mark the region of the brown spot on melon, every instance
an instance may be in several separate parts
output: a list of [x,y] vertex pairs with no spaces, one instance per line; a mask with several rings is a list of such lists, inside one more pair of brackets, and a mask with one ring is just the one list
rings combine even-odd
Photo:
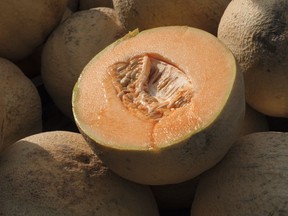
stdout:
[[73,95],[73,109],[75,120],[81,132],[101,159],[115,172],[123,177],[136,182],[154,185],[173,184],[189,180],[215,165],[226,153],[237,137],[244,114],[245,104],[242,74],[238,72],[235,60],[231,52],[214,36],[202,30],[185,26],[169,26],[156,28],[140,32],[132,32],[106,48],[91,60],[82,72],[74,88]]

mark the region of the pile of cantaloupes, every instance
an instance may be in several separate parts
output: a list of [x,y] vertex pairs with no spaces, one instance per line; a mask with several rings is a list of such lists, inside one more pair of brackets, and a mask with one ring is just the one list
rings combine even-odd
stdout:
[[155,216],[239,216],[288,215],[288,173],[287,169],[288,153],[288,2],[284,0],[186,0],[178,1],[150,0],[61,0],[21,1],[11,0],[0,2],[0,140],[0,215],[11,216]]

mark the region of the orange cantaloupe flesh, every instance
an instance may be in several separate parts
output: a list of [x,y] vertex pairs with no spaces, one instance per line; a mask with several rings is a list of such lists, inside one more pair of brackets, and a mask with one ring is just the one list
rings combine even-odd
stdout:
[[[193,28],[179,27],[157,28],[130,35],[113,45],[108,47],[98,55],[84,69],[74,89],[73,101],[74,117],[86,134],[98,143],[118,149],[141,149],[145,150],[156,149],[187,139],[200,130],[209,126],[219,115],[228,99],[234,83],[236,74],[236,65],[234,59],[229,50],[214,37],[207,36],[206,32]],[[108,68],[116,62],[124,62],[136,56],[146,55],[167,63],[176,67],[185,73],[192,85],[193,97],[190,103],[157,120],[139,118],[134,112],[125,107],[117,95],[110,76],[107,72]]]

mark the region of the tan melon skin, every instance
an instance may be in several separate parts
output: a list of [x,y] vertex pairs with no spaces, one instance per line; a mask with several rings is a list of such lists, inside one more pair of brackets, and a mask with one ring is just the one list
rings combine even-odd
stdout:
[[[210,168],[220,161],[226,153],[239,134],[241,123],[243,121],[245,108],[244,87],[242,73],[238,72],[235,65],[233,73],[236,73],[233,87],[225,104],[222,111],[210,125],[204,128],[200,128],[195,134],[188,135],[183,140],[165,147],[163,146],[150,150],[139,146],[139,150],[127,147],[128,149],[109,146],[104,143],[98,143],[91,138],[87,133],[78,118],[77,109],[77,91],[79,90],[77,82],[74,88],[73,101],[73,109],[75,120],[81,132],[92,148],[105,163],[109,167],[115,172],[121,176],[135,182],[143,184],[156,185],[175,184],[189,180],[197,176],[201,173]],[[118,42],[115,42],[95,57],[95,62],[107,50],[113,49],[114,43],[116,46]],[[175,28],[180,30],[186,27],[167,27],[170,28]],[[155,29],[146,31],[157,31],[157,27]],[[93,67],[90,60],[89,66]],[[123,134],[123,136],[129,136],[129,134]],[[91,104],[88,100],[86,104]],[[97,137],[97,133],[92,135]],[[233,65],[235,63],[233,58]]]
[[41,99],[37,90],[31,80],[27,78],[24,74],[15,64],[4,58],[0,58],[0,85],[2,89],[0,99],[0,110],[4,110],[2,114],[4,118],[0,123],[2,136],[2,142],[0,142],[0,152],[6,147],[20,139],[25,137],[42,131],[42,108]]
[[177,25],[186,25],[202,29],[216,35],[219,21],[225,9],[231,0],[180,0],[182,1],[174,0],[135,0],[113,0],[114,7],[120,19],[124,24],[128,30],[133,30],[138,27],[141,30],[162,26]]
[[124,28],[119,22],[113,9],[101,7],[96,9],[80,11],[76,12],[68,18],[55,29],[52,35],[48,39],[43,48],[41,64],[41,72],[44,85],[58,108],[67,116],[73,119],[71,100],[72,98],[72,90],[84,66],[99,52],[107,46],[125,34],[126,32]]
[[288,133],[269,131],[271,132],[260,132],[247,135],[238,140],[225,157],[216,167],[206,172],[200,179],[195,198],[192,207],[191,216],[243,216],[284,215],[288,215],[288,191],[287,187],[288,175],[287,170],[288,156]]
[[0,4],[1,11],[0,16],[0,29],[2,29],[0,36],[0,56],[12,60],[19,60],[31,54],[35,48],[42,44],[46,39],[47,37],[60,21],[63,13],[65,10],[68,0],[43,0],[39,1],[35,0],[10,0],[8,1],[1,1]]
[[266,115],[277,117],[288,117],[288,84],[287,86],[288,76],[287,70],[288,62],[288,57],[287,53],[288,47],[288,20],[287,16],[288,2],[283,0],[276,1],[264,0],[266,1],[258,0],[254,1],[248,0],[234,0],[227,7],[219,24],[218,35],[219,39],[223,41],[230,49],[239,63],[240,67],[244,74],[245,83],[246,99],[248,104],[258,111]]
[[0,215],[5,215],[30,216],[34,215],[49,216],[93,216],[97,215],[114,216],[133,216],[137,215],[142,216],[159,216],[158,209],[154,198],[148,186],[136,184],[123,179],[113,173],[96,157],[80,134],[66,131],[53,131],[42,133],[25,138],[13,144],[1,154],[0,161]]

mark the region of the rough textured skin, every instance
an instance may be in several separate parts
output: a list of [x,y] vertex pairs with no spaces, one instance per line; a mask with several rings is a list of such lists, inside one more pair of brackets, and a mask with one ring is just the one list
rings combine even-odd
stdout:
[[20,139],[25,137],[42,131],[42,112],[41,101],[40,97],[36,88],[30,79],[28,79],[18,67],[10,61],[0,57],[0,85],[3,90],[1,91],[0,102],[0,110],[4,108],[5,112],[3,113],[4,117],[1,123],[0,123],[2,135],[2,141],[0,144],[0,152],[4,148]]
[[29,216],[33,215],[50,216],[93,216],[97,215],[114,216],[133,216],[137,215],[142,216],[159,216],[158,209],[154,198],[148,186],[136,184],[123,179],[111,172],[93,153],[81,135],[78,133],[63,131],[54,131],[42,133],[25,138],[15,143],[3,152],[0,158],[0,215],[6,215]]
[[125,30],[116,17],[115,11],[113,9],[104,7],[95,9],[76,12],[65,20],[53,33],[49,38],[44,47],[42,54],[42,63],[41,72],[44,84],[48,92],[58,107],[63,113],[73,119],[71,104],[72,90],[84,66],[99,52],[107,46],[125,34]]
[[0,56],[12,60],[18,60],[27,56],[33,52],[35,48],[44,42],[46,38],[59,22],[66,7],[68,0],[2,0],[0,4],[1,11],[0,16],[0,29],[3,29],[0,35]]
[[256,110],[270,116],[279,117],[288,117],[288,89],[287,85],[288,75],[287,71],[288,61],[287,48],[288,50],[288,15],[287,17],[288,3],[286,0],[233,0],[228,6],[225,11],[219,25],[218,34],[219,39],[223,41],[231,50],[234,54],[244,74],[246,91],[246,98],[248,103]]
[[113,0],[114,7],[119,16],[119,18],[124,24],[128,30],[132,30],[138,28],[141,30],[162,26],[177,25],[186,25],[202,29],[214,34],[217,33],[218,24],[225,9],[231,0],[220,0],[216,1],[212,0],[152,0],[145,1],[141,0]]
[[[233,84],[233,88],[227,92],[228,99],[226,104],[218,104],[223,108],[214,121],[205,128],[201,129],[194,134],[188,134],[182,141],[178,141],[168,146],[163,146],[153,149],[129,149],[130,147],[120,149],[104,143],[98,143],[88,136],[84,126],[79,121],[77,111],[77,97],[78,85],[75,86],[73,99],[74,115],[79,129],[90,144],[93,149],[104,162],[115,172],[123,177],[136,182],[144,184],[154,185],[175,184],[192,179],[213,166],[220,161],[234,142],[239,133],[240,127],[244,117],[245,103],[243,78],[241,72],[237,71],[234,58],[231,58],[231,64],[235,66],[231,72],[236,75]],[[188,27],[163,27],[145,31],[151,33],[163,30],[162,35],[172,34],[176,32],[180,34],[182,30],[186,35],[193,34],[198,35],[197,31],[204,32],[199,30],[193,30]],[[113,43],[99,55],[94,58],[95,62],[101,59],[100,55],[113,49]],[[85,114],[91,111],[84,109],[80,111]],[[207,39],[211,39],[212,35],[207,33]],[[233,57],[227,48],[227,55]],[[93,104],[93,101],[87,101],[87,104]],[[93,69],[91,60],[89,64]],[[216,44],[220,41],[214,40]],[[88,66],[85,70],[90,70]],[[96,138],[98,134],[93,134]]]
[[243,136],[252,133],[258,132],[262,132],[269,131],[269,126],[267,117],[261,113],[257,111],[247,104],[246,103],[245,115],[242,127],[240,132],[240,136]]
[[245,136],[238,140],[225,157],[216,167],[206,172],[200,179],[195,198],[192,207],[191,216],[247,216],[263,216],[274,215],[281,216],[288,215],[288,190],[287,186],[288,178],[287,164],[288,160],[288,133],[274,132],[260,132]]
[[92,8],[101,7],[105,7],[114,8],[113,3],[113,1],[111,0],[79,0],[79,10],[87,10]]

